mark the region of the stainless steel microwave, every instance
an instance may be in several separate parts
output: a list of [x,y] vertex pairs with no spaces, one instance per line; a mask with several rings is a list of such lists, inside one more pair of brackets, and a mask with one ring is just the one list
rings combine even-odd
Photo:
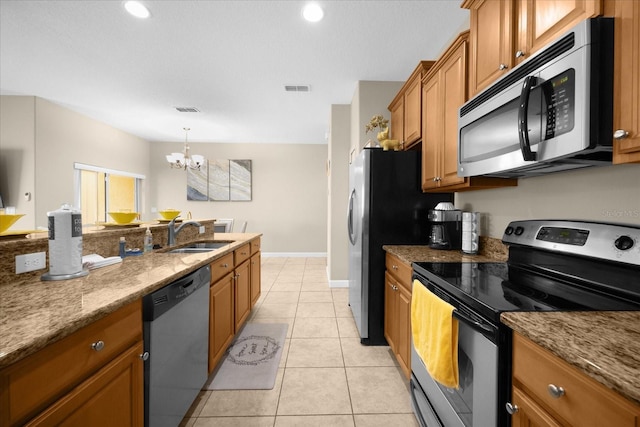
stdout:
[[597,165],[611,164],[612,153],[613,87],[613,18],[593,18],[584,21],[533,55],[459,108],[458,129],[458,176],[485,176],[517,178]]

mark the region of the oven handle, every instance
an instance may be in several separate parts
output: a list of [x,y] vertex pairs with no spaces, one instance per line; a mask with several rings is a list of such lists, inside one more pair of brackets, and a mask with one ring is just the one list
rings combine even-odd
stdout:
[[528,131],[528,106],[531,89],[537,82],[537,78],[532,75],[525,77],[521,94],[520,95],[520,99],[518,117],[518,130],[520,147],[524,161],[535,161],[537,158],[537,153],[531,151],[531,148]]
[[453,316],[467,324],[474,329],[478,329],[486,333],[490,334],[494,334],[494,329],[490,326],[477,321],[464,314],[456,309],[453,312]]

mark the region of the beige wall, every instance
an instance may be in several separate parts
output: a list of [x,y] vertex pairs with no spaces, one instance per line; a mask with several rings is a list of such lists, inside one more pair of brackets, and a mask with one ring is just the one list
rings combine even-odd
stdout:
[[186,171],[170,169],[164,155],[183,149],[180,143],[154,142],[151,146],[151,163],[153,182],[150,205],[160,210],[170,207],[183,211],[183,217],[189,210],[194,218],[234,218],[237,231],[244,220],[248,222],[247,231],[263,233],[262,248],[263,253],[327,255],[327,178],[325,168],[327,156],[327,145],[289,144],[250,144],[190,143],[191,154],[200,154],[209,159],[252,159],[252,200],[243,202],[217,201],[186,201]]
[[348,252],[349,246],[347,234],[346,219],[349,193],[348,178],[349,173],[348,166],[348,157],[350,146],[350,129],[351,105],[332,105],[331,112],[331,127],[328,148],[329,169],[328,214],[328,232],[327,236],[328,248],[328,278],[332,286],[345,286],[348,279]]
[[464,210],[481,212],[481,234],[501,239],[504,229],[510,221],[525,219],[575,219],[605,222],[618,222],[640,225],[640,165],[617,165],[558,173],[540,177],[520,179],[517,187],[461,193],[456,194],[456,207]]
[[[47,212],[59,208],[62,203],[74,203],[74,173],[73,164],[77,162],[106,168],[138,173],[149,177],[149,142],[133,136],[46,100],[36,97],[2,96],[0,157],[4,160],[9,156],[14,164],[11,168],[2,168],[2,191],[11,194],[7,203],[16,204],[18,212],[27,214],[12,229],[31,229],[37,227],[47,227]],[[148,178],[143,188],[143,214],[149,212],[144,203],[144,194],[148,192],[149,184]],[[23,196],[25,192],[32,192],[31,201],[27,202]],[[17,157],[21,158],[19,162],[14,161]],[[14,167],[19,163],[20,169]]]
[[383,115],[386,119],[390,120],[390,113],[388,110],[388,106],[405,82],[358,81],[355,90],[351,105],[351,147],[349,151],[349,156],[355,157],[362,149],[369,139],[376,140],[376,132],[365,133],[365,127],[374,115]]
[[[13,230],[30,229],[34,228],[35,222],[35,165],[34,161],[35,145],[35,97],[17,96],[0,96],[0,192],[5,206],[12,206],[16,208],[16,212],[25,216],[20,219],[11,227]],[[31,196],[29,201],[23,196],[28,192]]]

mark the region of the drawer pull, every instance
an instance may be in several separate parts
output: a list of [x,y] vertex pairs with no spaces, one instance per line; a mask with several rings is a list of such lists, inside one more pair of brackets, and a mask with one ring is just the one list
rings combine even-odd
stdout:
[[519,411],[519,410],[518,406],[513,404],[509,402],[508,402],[505,404],[506,410],[510,415],[513,415]]
[[222,264],[223,269],[224,268],[228,268],[228,264],[227,263],[223,263],[225,264]]
[[561,397],[565,394],[565,390],[561,387],[559,387],[553,384],[549,384],[547,388],[548,391],[551,396],[555,399],[557,399]]
[[91,348],[95,351],[98,352],[104,349],[105,345],[105,344],[102,340],[98,340],[98,341],[91,344]]
[[139,358],[143,361],[147,361],[149,358],[149,352],[146,351],[139,355]]

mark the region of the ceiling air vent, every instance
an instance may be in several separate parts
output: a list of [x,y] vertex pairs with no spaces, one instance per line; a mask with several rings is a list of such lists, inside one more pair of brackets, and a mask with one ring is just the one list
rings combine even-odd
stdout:
[[285,85],[285,91],[290,92],[310,92],[310,86],[308,85]]
[[178,112],[189,113],[195,113],[200,112],[197,108],[193,107],[175,107]]

